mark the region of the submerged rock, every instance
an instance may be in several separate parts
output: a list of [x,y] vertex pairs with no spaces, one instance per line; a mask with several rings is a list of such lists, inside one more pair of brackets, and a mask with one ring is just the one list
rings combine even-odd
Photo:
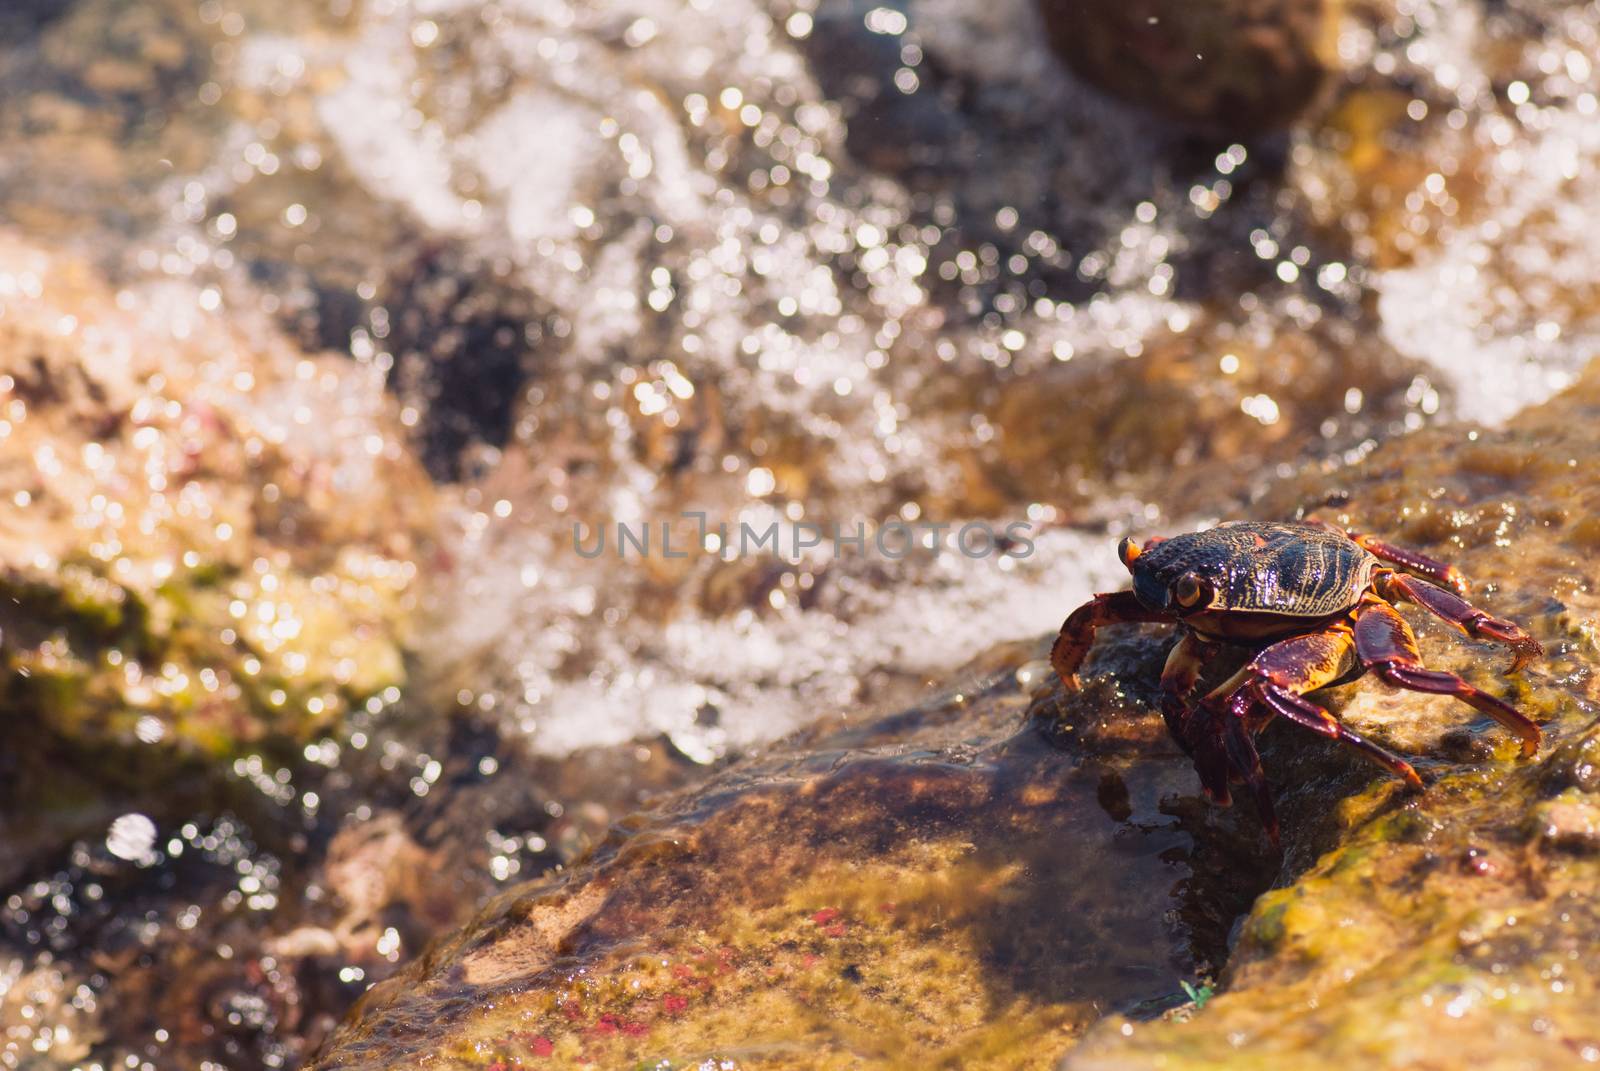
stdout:
[[[1110,630],[1089,666],[1089,688],[1063,698],[1030,648],[1002,648],[967,670],[957,688],[901,714],[862,725],[818,729],[618,827],[585,862],[511,892],[366,998],[315,1066],[325,1068],[692,1065],[713,1056],[739,1067],[845,1067],[871,1059],[974,1067],[1165,1068],[1461,1065],[1569,1067],[1597,1044],[1600,922],[1592,894],[1600,869],[1593,847],[1595,770],[1593,518],[1600,506],[1591,428],[1600,414],[1600,371],[1500,433],[1448,428],[1397,441],[1351,469],[1281,483],[1250,511],[1280,517],[1305,508],[1453,559],[1480,582],[1476,598],[1493,612],[1518,618],[1547,644],[1548,657],[1519,679],[1498,679],[1504,653],[1464,641],[1414,614],[1427,661],[1480,681],[1544,722],[1547,745],[1528,763],[1500,730],[1462,705],[1357,681],[1321,697],[1363,733],[1412,754],[1431,786],[1416,796],[1353,755],[1279,724],[1262,736],[1284,823],[1285,855],[1272,857],[1247,809],[1207,809],[1186,760],[1164,736],[1151,694],[1166,641],[1156,630]],[[1220,996],[1188,1008],[1184,984],[1216,978]]]
[[1339,4],[1325,0],[1236,0],[1221,4],[1158,0],[1113,4],[1074,0],[1039,0],[1052,46],[1081,77],[1120,97],[1150,107],[1162,114],[1234,135],[1285,126],[1315,101],[1331,70]]

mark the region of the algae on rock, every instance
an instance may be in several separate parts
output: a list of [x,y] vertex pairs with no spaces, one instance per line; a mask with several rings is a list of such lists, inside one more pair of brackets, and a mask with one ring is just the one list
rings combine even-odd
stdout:
[[16,743],[25,752],[33,736],[53,737],[75,751],[108,756],[92,776],[106,782],[150,783],[169,763],[152,755],[232,758],[253,747],[300,741],[404,682],[402,655],[414,594],[415,560],[428,539],[428,484],[402,443],[378,372],[332,356],[307,356],[262,322],[211,315],[222,295],[182,285],[116,293],[71,259],[0,235],[0,556],[0,683]]

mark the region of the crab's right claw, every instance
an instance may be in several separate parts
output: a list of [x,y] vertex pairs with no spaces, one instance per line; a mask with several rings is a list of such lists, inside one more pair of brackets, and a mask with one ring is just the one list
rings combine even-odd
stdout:
[[1130,591],[1107,594],[1099,594],[1072,612],[1065,621],[1052,647],[1050,658],[1052,665],[1067,691],[1076,691],[1082,686],[1078,671],[1088,654],[1098,628],[1109,624],[1163,621],[1165,617],[1144,607]]

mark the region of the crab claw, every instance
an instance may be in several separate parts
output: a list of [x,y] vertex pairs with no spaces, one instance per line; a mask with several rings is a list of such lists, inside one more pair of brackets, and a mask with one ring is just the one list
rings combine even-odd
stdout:
[[1484,613],[1466,623],[1467,631],[1477,637],[1493,639],[1510,647],[1513,661],[1506,673],[1513,674],[1519,673],[1524,667],[1545,653],[1542,644],[1513,623],[1493,618]]
[[1079,670],[1090,649],[1097,629],[1109,624],[1162,621],[1165,617],[1143,606],[1131,591],[1096,595],[1073,611],[1064,622],[1050,652],[1051,665],[1067,690],[1074,691],[1081,687]]

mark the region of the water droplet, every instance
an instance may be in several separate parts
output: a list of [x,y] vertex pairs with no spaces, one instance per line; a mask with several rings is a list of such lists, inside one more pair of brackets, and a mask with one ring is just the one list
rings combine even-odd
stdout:
[[115,857],[129,861],[138,861],[148,857],[155,842],[157,830],[154,822],[148,817],[138,812],[121,815],[110,824],[106,840],[107,850]]

